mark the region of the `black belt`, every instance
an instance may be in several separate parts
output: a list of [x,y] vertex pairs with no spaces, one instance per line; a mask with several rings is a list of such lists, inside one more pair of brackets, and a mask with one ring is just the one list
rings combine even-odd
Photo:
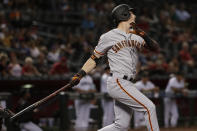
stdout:
[[[122,79],[123,79],[133,82],[135,80],[131,77],[130,79],[128,79],[129,77],[125,75],[124,75]],[[113,76],[113,73],[110,73],[110,76]]]

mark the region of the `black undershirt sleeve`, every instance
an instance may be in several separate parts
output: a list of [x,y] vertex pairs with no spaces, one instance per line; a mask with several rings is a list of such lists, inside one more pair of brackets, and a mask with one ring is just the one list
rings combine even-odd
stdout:
[[149,49],[150,51],[154,51],[155,52],[159,51],[159,45],[156,41],[152,39],[146,34],[143,36],[143,38],[145,41],[146,42],[145,47]]

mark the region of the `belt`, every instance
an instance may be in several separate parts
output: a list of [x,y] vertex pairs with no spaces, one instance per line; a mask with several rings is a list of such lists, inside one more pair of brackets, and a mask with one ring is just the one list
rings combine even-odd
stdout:
[[[133,82],[134,80],[135,79],[131,77],[129,80],[129,77],[126,75],[125,74],[122,78],[122,79],[127,80]],[[110,73],[110,76],[113,76],[113,73]]]

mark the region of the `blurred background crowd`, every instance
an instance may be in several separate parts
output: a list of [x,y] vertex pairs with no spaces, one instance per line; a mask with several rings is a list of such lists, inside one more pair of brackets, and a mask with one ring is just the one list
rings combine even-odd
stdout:
[[[51,93],[54,89],[59,88],[62,82],[57,79],[64,80],[64,85],[72,75],[79,71],[84,62],[89,58],[98,42],[100,35],[114,28],[114,24],[111,18],[111,11],[116,5],[124,3],[128,4],[136,9],[136,24],[157,41],[161,47],[161,51],[157,53],[152,53],[145,50],[139,54],[139,63],[141,71],[148,71],[148,77],[146,81],[150,78],[159,86],[155,89],[162,91],[166,88],[167,82],[170,78],[170,74],[174,74],[181,71],[184,78],[193,79],[189,81],[194,84],[197,78],[197,4],[191,1],[177,0],[93,0],[84,0],[80,1],[74,0],[0,0],[0,87],[0,91],[10,91],[13,95],[11,107],[16,107],[31,97],[31,101],[27,101],[29,104]],[[105,67],[105,56],[96,69],[91,79],[92,87],[90,93],[99,92],[101,87],[100,81]],[[61,111],[66,107],[55,104],[48,108],[42,109],[38,118],[51,116],[56,110]],[[22,95],[19,89],[25,84],[31,84],[35,86],[33,94],[22,90]],[[181,106],[184,114],[192,116],[192,113],[185,107],[189,108],[188,103],[183,100]],[[162,104],[156,100],[156,105],[159,106],[159,122],[161,122],[163,109]],[[68,109],[72,109],[69,117],[74,120],[72,112],[75,103],[71,100],[67,104]],[[97,100],[93,100],[90,107],[94,109],[99,108],[101,110]],[[194,111],[197,106],[191,104],[194,100],[189,103]],[[28,105],[24,105],[15,110],[17,112]],[[188,88],[195,89],[195,85],[191,84]],[[100,115],[97,109],[94,114],[98,117]],[[162,81],[154,81],[156,77]],[[78,93],[82,93],[82,90],[77,89]],[[43,126],[41,118],[40,121],[39,125]],[[56,81],[51,81],[54,77]],[[31,113],[29,116],[34,117]],[[189,120],[186,116],[184,119]],[[38,82],[33,80],[41,80]],[[15,93],[18,95],[16,99]],[[15,102],[19,99],[19,103]],[[62,117],[60,113],[58,117]],[[86,107],[84,112],[87,112]],[[194,117],[197,116],[195,112]],[[37,131],[41,130],[37,128]]]
[[[93,50],[101,34],[113,28],[113,23],[110,17],[110,13],[112,9],[119,1],[105,0],[106,1],[101,0],[91,1],[87,0],[83,1],[67,0],[53,0],[45,1],[35,0],[31,1],[25,0],[1,0],[0,9],[0,77],[11,76],[17,77],[26,76],[43,76],[62,75],[70,73],[77,72],[81,66],[89,57]],[[149,0],[145,0],[141,1],[135,1],[125,2],[136,8],[137,18],[137,25],[147,32],[158,41],[162,49],[158,54],[152,54],[148,52],[139,53],[141,69],[149,69],[153,75],[158,75],[162,76],[176,72],[179,68],[189,75],[195,76],[197,73],[197,49],[196,22],[196,5],[189,2],[178,2],[169,0],[165,1],[161,0],[157,1]]]

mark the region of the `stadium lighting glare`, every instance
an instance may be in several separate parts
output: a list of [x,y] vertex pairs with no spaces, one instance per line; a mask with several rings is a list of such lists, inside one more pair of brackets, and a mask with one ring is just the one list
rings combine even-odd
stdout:
[[31,84],[26,84],[21,87],[28,89],[29,89],[33,87],[33,85]]

